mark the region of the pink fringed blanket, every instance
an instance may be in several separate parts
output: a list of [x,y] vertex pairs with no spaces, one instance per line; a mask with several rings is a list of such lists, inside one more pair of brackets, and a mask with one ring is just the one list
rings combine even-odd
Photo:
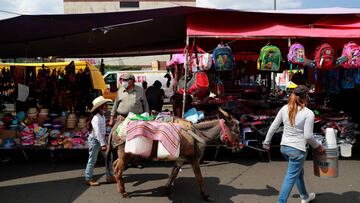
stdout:
[[130,121],[127,127],[127,140],[131,140],[137,136],[144,136],[153,140],[160,141],[167,151],[173,156],[175,156],[180,139],[179,135],[181,127],[177,124],[165,122],[151,121]]

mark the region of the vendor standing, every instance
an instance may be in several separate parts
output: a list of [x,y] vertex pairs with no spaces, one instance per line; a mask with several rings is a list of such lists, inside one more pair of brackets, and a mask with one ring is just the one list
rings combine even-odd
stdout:
[[117,121],[122,120],[127,117],[128,113],[131,112],[137,114],[141,114],[145,112],[149,112],[149,108],[146,96],[144,91],[142,87],[135,85],[135,78],[133,74],[126,73],[120,77],[120,81],[122,85],[119,90],[112,109],[110,118],[109,125],[114,125],[114,118],[117,114]]
[[161,88],[162,86],[161,82],[158,80],[156,80],[152,86],[151,86],[145,91],[147,99],[148,99],[149,108],[151,112],[154,110],[161,113],[163,105],[165,96],[165,93],[163,89]]

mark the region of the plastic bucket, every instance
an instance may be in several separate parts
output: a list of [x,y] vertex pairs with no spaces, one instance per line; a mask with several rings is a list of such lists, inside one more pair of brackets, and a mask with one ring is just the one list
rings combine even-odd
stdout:
[[344,144],[340,144],[340,152],[341,156],[346,157],[351,157],[352,155],[352,145],[347,143],[342,143]]
[[313,163],[314,161],[314,175],[323,178],[334,178],[338,177],[339,172],[338,163],[338,155],[339,157],[338,149],[327,149],[324,154],[318,155],[320,154],[315,153]]
[[335,129],[331,128],[326,128],[326,132],[325,134],[327,146],[328,149],[335,149],[337,148],[337,144],[336,135]]
[[125,153],[130,153],[136,155],[138,155],[144,157],[148,157],[151,155],[152,149],[153,140],[144,136],[140,136],[140,135],[130,140],[127,140],[125,144]]

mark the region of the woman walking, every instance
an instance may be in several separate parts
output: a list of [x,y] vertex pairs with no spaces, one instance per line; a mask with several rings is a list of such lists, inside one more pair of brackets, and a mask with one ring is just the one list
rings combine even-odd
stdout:
[[270,143],[273,135],[282,122],[284,126],[280,151],[288,162],[288,166],[287,173],[283,181],[280,193],[278,199],[278,203],[286,203],[289,195],[294,185],[296,185],[301,197],[301,203],[307,203],[315,199],[315,193],[308,193],[305,186],[304,177],[304,163],[306,159],[306,145],[307,143],[317,150],[318,153],[323,153],[324,149],[321,145],[317,143],[313,136],[314,117],[315,117],[314,113],[306,107],[309,98],[308,93],[309,89],[303,85],[299,85],[290,96],[287,104],[281,108],[269,129],[263,144],[264,149],[269,149]]

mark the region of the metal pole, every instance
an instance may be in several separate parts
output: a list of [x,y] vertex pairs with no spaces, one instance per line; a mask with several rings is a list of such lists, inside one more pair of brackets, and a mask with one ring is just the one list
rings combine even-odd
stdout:
[[183,96],[183,102],[182,113],[182,117],[184,118],[186,102],[186,86],[187,78],[187,74],[189,67],[189,59],[188,55],[189,41],[189,36],[187,36],[186,39],[186,47],[185,58],[186,60],[184,65],[185,71],[184,75],[185,81],[184,79],[184,84],[183,91],[184,89]]
[[274,10],[278,10],[276,8],[276,0],[274,0]]

